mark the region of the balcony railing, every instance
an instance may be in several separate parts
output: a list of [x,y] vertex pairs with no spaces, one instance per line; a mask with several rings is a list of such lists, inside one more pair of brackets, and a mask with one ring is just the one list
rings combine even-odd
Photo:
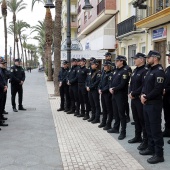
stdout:
[[81,10],[81,5],[79,5],[77,13],[80,14]]
[[116,36],[120,36],[127,33],[134,31],[136,31],[136,26],[133,24],[136,22],[136,18],[138,17],[135,16],[133,16],[125,20],[117,25],[118,29],[118,35]]
[[105,0],[102,0],[97,6],[97,15],[99,15],[105,8]]

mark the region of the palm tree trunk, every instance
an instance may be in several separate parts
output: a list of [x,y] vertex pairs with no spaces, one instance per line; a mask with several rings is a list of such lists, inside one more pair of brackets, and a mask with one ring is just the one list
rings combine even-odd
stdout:
[[17,43],[17,50],[18,58],[20,58],[19,48],[18,41]]
[[58,75],[60,70],[61,64],[61,50],[60,52],[61,48],[61,39],[62,41],[61,32],[61,16],[62,4],[62,0],[56,0],[55,3],[55,20],[54,31],[55,29],[54,34],[54,94],[58,96],[59,96],[59,88]]
[[21,56],[23,57],[22,59],[23,59],[22,63],[23,61],[23,67],[24,67],[24,52],[22,42],[21,38],[21,34],[19,34],[20,46],[21,46],[22,54]]
[[25,65],[27,69],[27,59],[26,48],[25,50],[25,63],[26,61]]
[[47,47],[48,61],[48,81],[52,81],[53,80],[52,75],[52,64],[51,51],[51,46],[49,46]]
[[5,39],[5,59],[7,62],[7,29],[6,16],[4,16],[4,25]]
[[14,12],[13,16],[13,20],[14,28],[14,46],[13,50],[14,48],[13,53],[13,58],[15,61],[15,45],[16,31],[16,26],[15,21],[16,23],[16,16]]

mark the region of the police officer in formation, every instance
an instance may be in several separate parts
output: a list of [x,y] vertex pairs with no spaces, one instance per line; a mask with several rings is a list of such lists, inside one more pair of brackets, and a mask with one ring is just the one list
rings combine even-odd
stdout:
[[[136,67],[133,72],[126,62],[127,60],[125,56],[118,55],[115,60],[116,66],[111,61],[111,53],[107,52],[105,55],[105,61],[103,65],[102,72],[98,69],[98,61],[92,57],[91,59],[89,68],[86,68],[86,59],[81,57],[80,62],[80,67],[77,61],[80,60],[72,59],[72,66],[69,72],[67,70],[67,84],[72,92],[70,92],[72,106],[69,113],[74,113],[80,117],[85,117],[82,119],[94,123],[100,123],[98,127],[101,128],[109,133],[120,133],[118,137],[119,140],[123,140],[126,136],[126,127],[128,112],[126,113],[128,103],[127,94],[131,100],[131,105],[132,113],[135,124],[135,137],[127,141],[130,143],[141,143],[137,148],[140,155],[152,155],[152,157],[146,160],[149,163],[154,164],[164,161],[163,144],[164,146],[163,137],[170,137],[170,110],[168,106],[170,105],[170,66],[166,68],[165,72],[159,63],[161,56],[159,52],[151,50],[146,57],[143,53],[138,53],[134,56],[132,56]],[[164,109],[165,121],[165,130],[162,134],[161,127],[161,115],[162,109]],[[100,104],[100,95],[103,112],[101,123],[100,121],[100,115],[101,111]],[[112,121],[115,116],[115,121],[113,127],[111,127]],[[168,62],[170,65],[170,54],[167,54],[168,58]],[[90,108],[92,112],[91,117],[89,116]],[[148,65],[146,68],[146,59]],[[129,80],[131,77],[130,83],[129,85]],[[60,76],[63,74],[61,71]],[[74,84],[75,82],[75,87],[73,88]],[[168,143],[170,143],[169,139]]]
[[[164,113],[165,125],[165,129],[163,133],[163,137],[170,137],[170,66],[168,66],[165,71],[165,81],[164,85],[163,98],[163,107]],[[168,58],[168,64],[170,64],[170,54],[166,54],[166,55]],[[170,145],[170,140],[168,142]]]
[[70,111],[67,112],[67,114],[71,114],[75,113],[73,114],[77,115],[79,114],[79,105],[78,90],[77,91],[78,87],[77,74],[78,67],[77,66],[77,60],[74,58],[72,58],[71,61],[71,67],[68,73],[67,78],[67,85],[69,85],[69,92],[71,104]]
[[57,111],[61,111],[65,110],[63,111],[68,112],[70,109],[70,102],[69,89],[69,85],[67,83],[67,77],[69,70],[69,68],[68,61],[64,61],[62,65],[61,70],[60,70],[58,78],[60,91],[60,96],[61,100],[60,107]]
[[[7,126],[9,125],[5,123],[5,120],[7,120],[7,118],[5,118],[3,114],[4,114],[4,99],[6,91],[7,93],[7,89],[8,89],[6,76],[4,71],[6,62],[5,60],[1,58],[0,61],[0,126]],[[0,129],[1,131],[1,127]]]
[[145,125],[148,139],[148,147],[145,149],[138,152],[142,155],[152,155],[152,157],[148,159],[147,158],[147,162],[153,164],[164,161],[163,152],[163,146],[164,144],[163,137],[161,129],[161,116],[163,104],[162,98],[164,86],[165,75],[164,71],[162,67],[159,63],[161,56],[159,52],[155,51],[150,51],[147,56],[147,62],[150,66],[145,78],[144,83],[142,90],[141,97],[141,101],[143,105],[143,109]]
[[[142,150],[147,148],[147,144],[148,140],[147,139],[147,135],[145,127],[143,112],[143,106],[140,100],[140,97],[144,81],[144,78],[148,69],[145,65],[146,61],[145,54],[141,53],[137,53],[136,55],[132,57],[134,60],[134,64],[136,67],[133,72],[131,78],[129,90],[129,96],[131,100],[131,105],[132,113],[135,124],[135,137],[129,140],[128,139],[128,143],[138,143],[142,141],[142,142],[138,147],[139,150]],[[143,140],[141,136],[143,132]]]
[[101,124],[97,127],[102,128],[104,129],[102,130],[107,130],[111,129],[111,125],[113,118],[112,102],[111,98],[112,96],[110,92],[109,91],[109,77],[112,77],[112,72],[111,74],[112,67],[112,63],[110,61],[106,61],[103,65],[104,68],[103,71],[100,83],[99,84],[98,90],[100,95],[101,95],[101,102],[103,110],[103,115]]
[[[13,62],[15,62],[14,66],[11,67],[11,95],[13,111],[15,112],[19,112],[17,111],[19,110],[23,110],[23,111],[27,110],[23,107],[22,103],[23,99],[23,86],[25,79],[25,72],[23,68],[21,66],[21,59],[15,59],[15,61]],[[16,108],[15,98],[17,93],[18,93],[18,100],[19,104],[18,106],[18,110]]]
[[101,72],[98,68],[99,63],[98,62],[98,61],[94,59],[91,63],[91,69],[89,73],[88,78],[86,81],[86,89],[88,92],[88,96],[91,108],[92,114],[91,118],[88,121],[92,123],[100,123],[100,116],[101,112],[99,96],[98,90],[98,86],[100,82],[101,76]]

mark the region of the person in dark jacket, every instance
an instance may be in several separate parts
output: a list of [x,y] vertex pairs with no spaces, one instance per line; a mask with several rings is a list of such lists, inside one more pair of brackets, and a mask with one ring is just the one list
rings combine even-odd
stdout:
[[111,82],[109,85],[109,90],[112,95],[112,104],[113,110],[115,117],[115,122],[113,128],[108,130],[108,133],[119,133],[120,123],[121,125],[121,130],[120,134],[118,138],[119,140],[123,140],[126,136],[126,119],[125,112],[126,102],[126,98],[128,87],[129,76],[128,71],[125,67],[126,63],[126,57],[124,56],[118,55],[115,60],[116,60],[116,67],[117,67],[114,73],[113,74]]
[[67,83],[67,78],[69,70],[69,68],[68,61],[64,60],[63,63],[63,67],[61,67],[61,70],[60,70],[58,78],[60,90],[60,96],[61,100],[60,107],[57,111],[63,111],[68,112],[70,109],[70,100],[69,91],[69,87]]
[[[163,133],[163,136],[166,137],[170,137],[170,66],[168,66],[165,71],[165,81],[164,88],[163,103],[164,116],[165,122],[165,129]],[[167,57],[168,55],[168,64],[170,64],[170,54],[166,54]],[[170,140],[168,142],[170,145]]]
[[103,130],[107,130],[111,129],[111,125],[113,118],[112,101],[111,99],[112,97],[111,93],[109,91],[109,81],[110,77],[112,77],[111,69],[112,65],[113,64],[109,61],[107,61],[103,64],[104,70],[98,87],[98,91],[100,95],[101,93],[101,102],[103,110],[103,116],[102,121],[100,125],[97,127],[102,128],[103,126]]
[[7,90],[8,86],[7,88],[7,82],[5,78],[5,75],[3,71],[3,68],[5,68],[6,61],[2,59],[0,61],[0,126],[8,126],[8,124],[5,124],[4,121],[8,119],[3,116],[4,102],[4,94]]
[[21,66],[21,59],[15,59],[15,63],[14,66],[11,67],[11,94],[13,111],[15,112],[19,112],[18,111],[16,108],[15,97],[18,92],[19,101],[18,99],[19,103],[18,109],[21,110],[27,110],[23,107],[22,103],[23,99],[23,86],[25,79],[25,72],[23,68]]
[[162,100],[164,85],[165,73],[162,67],[159,63],[161,56],[159,52],[151,50],[148,54],[147,57],[147,61],[150,66],[151,66],[146,74],[143,87],[142,90],[141,97],[141,101],[143,105],[144,116],[145,124],[148,140],[148,148],[139,152],[142,155],[152,155],[152,157],[148,159],[147,158],[147,162],[151,164],[155,164],[160,162],[164,162],[164,158],[163,147],[164,144],[163,137],[161,129],[161,121],[162,123],[161,117],[162,109],[163,103],[162,105]]
[[145,127],[143,112],[143,106],[140,100],[140,96],[142,89],[144,81],[144,78],[148,69],[145,65],[146,60],[145,58],[145,54],[141,53],[137,53],[136,55],[132,57],[134,60],[135,65],[136,67],[133,72],[131,78],[129,90],[129,96],[131,100],[131,106],[133,118],[135,122],[135,137],[129,140],[128,139],[128,143],[138,143],[142,141],[141,133],[143,133],[143,141],[138,147],[139,150],[142,150],[147,148],[147,143],[148,143],[146,130]]
[[71,114],[75,113],[75,115],[78,115],[79,113],[79,107],[78,107],[79,105],[78,90],[77,72],[78,69],[77,64],[77,60],[74,58],[72,58],[71,61],[71,67],[68,73],[67,79],[67,83],[69,86],[69,92],[71,104],[70,111],[67,112],[67,114]]
[[[97,68],[99,64],[97,60],[93,60],[93,62],[91,62],[91,70],[88,76],[88,78],[86,82],[86,89],[88,92],[88,98],[90,102],[92,112],[92,116],[91,117],[88,121],[92,123],[100,123],[100,116],[101,112],[100,103],[99,99],[98,86],[100,82],[101,76],[101,71]],[[88,116],[87,119],[89,118]]]

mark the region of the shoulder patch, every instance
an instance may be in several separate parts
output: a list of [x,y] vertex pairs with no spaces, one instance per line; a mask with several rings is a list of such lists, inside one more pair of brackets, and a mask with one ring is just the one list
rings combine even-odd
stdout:
[[108,76],[110,77],[107,79],[111,80],[112,78],[112,76]]
[[13,69],[11,69],[11,72],[13,72]]
[[163,68],[162,67],[158,67],[159,70],[163,70]]
[[97,77],[101,77],[101,74],[97,74]]
[[162,77],[157,77],[157,83],[163,83],[164,82],[164,78]]
[[127,68],[124,68],[124,70],[127,70]]
[[127,75],[125,73],[123,76],[123,79],[127,79]]

